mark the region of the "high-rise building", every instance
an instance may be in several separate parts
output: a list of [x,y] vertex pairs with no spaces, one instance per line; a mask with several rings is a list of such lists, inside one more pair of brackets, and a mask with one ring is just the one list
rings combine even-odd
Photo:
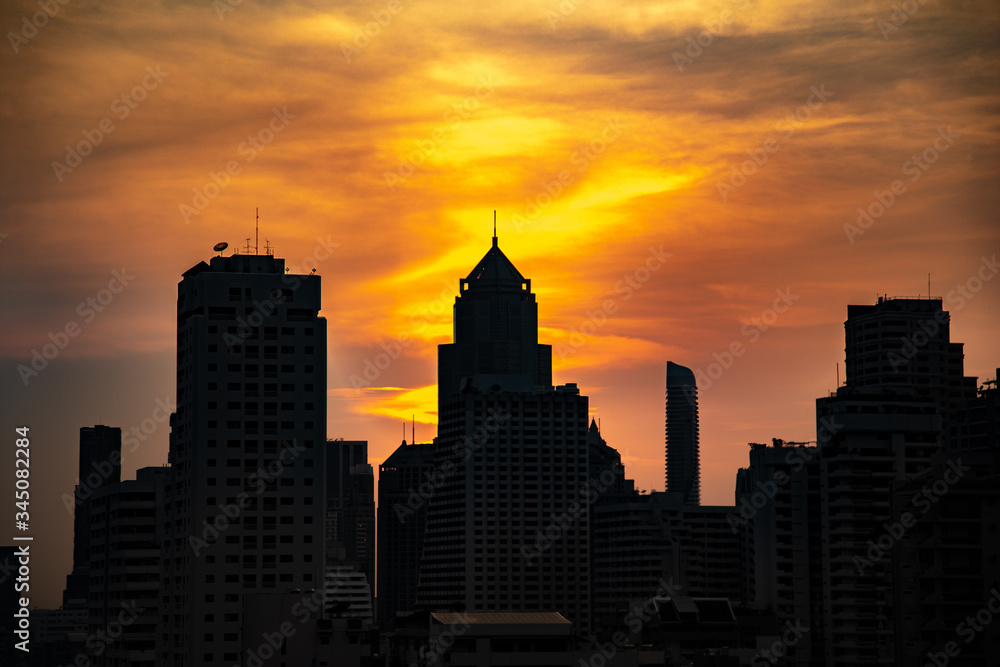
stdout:
[[[153,667],[155,663],[155,643],[159,614],[160,558],[163,533],[163,489],[170,470],[164,467],[147,467],[137,471],[135,480],[128,480],[104,486],[95,493],[90,502],[90,574],[89,627],[101,650],[90,659],[96,667]],[[113,641],[104,642],[103,637],[113,637]]]
[[92,427],[81,427],[80,432],[80,443],[78,483],[74,491],[74,535],[73,570],[68,576],[62,606],[83,608],[87,606],[90,550],[89,544],[90,530],[90,500],[95,492],[105,486],[121,482],[121,452],[122,436],[120,428],[100,425]]
[[952,410],[957,401],[974,398],[976,389],[976,378],[963,375],[964,343],[950,342],[950,314],[942,309],[942,298],[879,297],[875,305],[849,305],[845,324],[846,352],[846,388],[877,389],[937,402],[946,413]]
[[986,382],[975,399],[960,402],[954,415],[954,431],[947,448],[924,472],[893,487],[891,523],[906,528],[893,548],[893,593],[896,666],[946,663],[951,667],[1000,664],[1000,625],[982,621],[982,609],[1000,610],[1000,512],[1000,392],[994,379]]
[[893,660],[892,552],[870,547],[881,539],[891,516],[891,488],[929,467],[932,455],[943,448],[942,418],[934,402],[895,398],[881,394],[849,396],[843,389],[836,397],[817,399],[818,428],[823,421],[835,425],[835,432],[821,450],[819,463],[821,520],[822,616],[824,663],[833,667],[852,665],[885,665]]
[[491,249],[461,283],[454,307],[454,343],[439,347],[439,434],[434,446],[434,466],[418,590],[418,602],[438,608],[455,606],[484,611],[558,611],[587,634],[589,626],[589,504],[579,494],[588,477],[588,400],[574,384],[551,387],[551,347],[537,344],[537,305],[529,283],[500,250],[495,235]]
[[668,361],[666,373],[666,404],[665,437],[666,462],[665,477],[666,491],[680,494],[685,504],[696,505],[700,504],[700,473],[698,408],[696,380],[690,369]]
[[373,602],[371,594],[374,589],[376,569],[375,537],[376,525],[373,470],[367,459],[367,441],[347,441],[336,439],[326,442],[326,548],[327,580],[331,580],[331,572],[337,572],[333,578],[338,582],[344,580],[346,571],[356,573],[351,579],[361,581],[368,590],[367,601],[357,600],[357,583],[352,584],[352,597],[367,610],[365,618],[370,621]]
[[438,381],[439,413],[445,400],[463,390],[462,383],[477,375],[516,376],[526,378],[529,387],[548,387],[552,385],[551,360],[551,345],[538,344],[538,309],[530,279],[525,279],[498,247],[498,239],[494,235],[492,247],[465,279],[460,281],[460,294],[456,298],[453,313],[454,343],[439,345]]
[[[736,503],[730,523],[740,535],[747,567],[744,577],[747,587],[743,598],[754,606],[769,610],[781,621],[799,622],[806,627],[821,627],[822,601],[819,477],[819,450],[814,443],[791,443],[774,438],[771,445],[750,443],[749,466],[737,472]],[[808,632],[788,649],[785,659],[790,666],[807,667],[812,664],[813,651],[821,655],[822,632]]]
[[875,306],[848,306],[848,318],[845,323],[847,380],[834,396],[817,399],[817,431],[831,434],[819,450],[819,483],[822,590],[814,596],[824,602],[815,631],[824,633],[816,659],[830,666],[891,664],[895,659],[894,569],[893,545],[899,538],[889,530],[893,509],[893,488],[904,488],[908,481],[925,474],[936,458],[945,451],[948,431],[955,429],[956,406],[974,396],[976,379],[964,377],[962,345],[949,340],[949,314],[941,309],[941,298],[879,298]]
[[240,663],[243,594],[324,588],[324,454],[326,422],[326,320],[319,315],[321,296],[319,275],[286,275],[283,260],[270,255],[233,255],[200,262],[185,272],[177,290],[177,410],[171,419],[169,479],[165,487],[166,531],[162,553],[161,620],[157,640],[158,664],[169,667]]
[[421,556],[427,513],[427,503],[434,490],[433,482],[433,444],[407,444],[405,440],[379,467],[378,492],[378,550],[377,607],[379,623],[382,628],[393,629],[395,625],[395,614],[400,611],[409,611],[415,609]]
[[375,507],[373,470],[367,459],[367,441],[345,441],[341,439],[327,440],[326,453],[326,501],[327,505],[326,554],[328,564],[351,565],[371,582],[375,575]]

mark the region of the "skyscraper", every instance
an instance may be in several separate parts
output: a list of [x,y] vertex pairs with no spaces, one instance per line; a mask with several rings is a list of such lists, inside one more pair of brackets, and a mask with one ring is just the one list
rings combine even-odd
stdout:
[[537,344],[537,305],[529,283],[499,249],[495,235],[490,249],[461,285],[454,307],[454,343],[439,347],[439,434],[434,446],[434,462],[417,602],[437,607],[455,606],[484,611],[558,611],[586,632],[589,626],[589,506],[586,498],[588,401],[573,384],[551,387],[551,347]]
[[975,398],[977,379],[963,376],[964,343],[950,342],[950,314],[942,309],[942,298],[878,297],[875,305],[849,305],[845,327],[846,349],[846,387],[885,390],[938,402],[944,411],[951,411],[957,401]]
[[690,505],[700,505],[700,470],[697,389],[694,375],[690,369],[668,361],[666,375],[665,455],[666,459],[665,482],[667,492],[680,494],[683,502]]
[[161,622],[157,639],[158,663],[170,667],[234,664],[242,659],[242,595],[281,589],[318,589],[323,587],[324,547],[323,465],[326,419],[326,319],[319,316],[321,296],[319,275],[286,275],[283,260],[270,255],[234,255],[199,263],[184,273],[178,288],[177,412],[171,417],[170,474],[166,487],[166,535],[162,553]]
[[88,528],[91,535],[89,626],[95,636],[121,626],[120,634],[90,660],[97,667],[152,667],[155,663],[155,642],[158,620],[160,573],[163,521],[163,488],[170,471],[164,467],[147,467],[137,471],[135,480],[127,480],[104,486],[95,493],[91,501],[91,522]]
[[538,345],[538,310],[530,279],[525,279],[498,247],[498,239],[494,235],[492,247],[465,279],[460,281],[460,293],[455,302],[453,313],[454,343],[439,345],[438,381],[439,415],[443,401],[462,390],[462,382],[476,375],[519,376],[527,379],[529,387],[539,386],[547,387],[552,384],[551,361],[551,345]]
[[[749,466],[738,471],[736,486],[736,506],[730,517],[732,528],[739,531],[744,550],[746,600],[770,611],[780,620],[797,619],[808,627],[822,628],[822,607],[819,603],[823,575],[820,538],[819,463],[819,447],[803,446],[817,443],[790,443],[774,438],[773,446],[757,443],[750,443]],[[823,632],[815,631],[807,634],[789,648],[784,660],[790,665],[806,667],[813,663],[813,655],[822,656]]]
[[391,629],[395,626],[395,612],[414,609],[427,513],[427,497],[432,493],[433,447],[432,443],[408,444],[404,441],[379,467],[378,494],[378,612],[380,626]]
[[358,614],[370,621],[376,572],[375,535],[376,526],[373,470],[367,459],[367,441],[346,441],[334,438],[326,443],[326,549],[327,580],[334,571],[337,584],[352,580],[352,590],[367,587],[367,595],[354,595],[353,611],[365,610]]
[[80,443],[78,483],[75,489],[73,569],[67,580],[63,601],[63,607],[86,606],[88,595],[88,572],[90,556],[90,501],[95,492],[102,487],[120,482],[121,476],[121,454],[122,434],[120,428],[100,425],[92,427],[81,427],[80,432]]
[[[845,385],[833,396],[817,399],[817,431],[831,436],[819,439],[819,494],[821,526],[822,591],[812,593],[812,599],[822,600],[821,614],[813,614],[815,630],[824,632],[821,642],[814,638],[814,658],[832,666],[889,664],[894,659],[895,643],[893,577],[898,548],[882,548],[899,540],[888,528],[893,512],[893,487],[906,488],[907,482],[927,473],[936,457],[945,452],[948,427],[954,420],[956,405],[975,395],[976,378],[964,378],[962,344],[949,341],[949,317],[940,298],[880,298],[875,305],[849,306],[845,324],[847,372]],[[920,511],[910,507],[914,516],[923,516]],[[819,646],[824,655],[816,655]]]

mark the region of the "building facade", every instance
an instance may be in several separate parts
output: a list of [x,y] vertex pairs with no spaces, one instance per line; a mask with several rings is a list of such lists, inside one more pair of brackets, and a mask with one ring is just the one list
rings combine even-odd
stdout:
[[121,454],[122,436],[120,428],[100,425],[92,427],[81,427],[80,432],[80,445],[78,482],[75,490],[73,570],[68,576],[63,598],[63,608],[75,607],[82,608],[87,606],[90,548],[89,544],[90,530],[90,500],[98,489],[121,482]]
[[243,595],[274,590],[323,588],[325,503],[323,477],[326,416],[326,319],[320,316],[320,276],[285,274],[284,260],[268,255],[235,255],[202,261],[184,273],[177,292],[177,412],[171,417],[170,475],[165,487],[166,531],[162,554],[161,619],[157,641],[158,664],[167,667],[234,664],[241,660]]
[[153,667],[155,663],[155,644],[159,613],[160,566],[164,519],[162,510],[164,486],[170,471],[164,467],[147,467],[137,471],[137,478],[102,487],[91,499],[89,609],[89,628],[95,640],[92,663],[98,667]]
[[417,602],[435,608],[461,608],[483,611],[558,611],[587,634],[590,615],[589,586],[589,506],[583,493],[588,481],[588,401],[574,384],[551,387],[551,347],[537,344],[537,305],[528,280],[523,277],[500,250],[495,236],[491,248],[460,286],[454,307],[455,343],[439,346],[439,433],[434,445],[434,484],[429,500]]
[[426,522],[428,501],[435,489],[433,483],[433,443],[407,444],[405,440],[379,467],[378,494],[378,558],[377,613],[381,628],[394,629],[396,612],[414,610],[416,605],[417,588]]
[[668,361],[666,370],[665,467],[665,488],[668,492],[680,494],[686,504],[700,505],[700,475],[699,424],[697,390],[694,374],[690,369]]
[[366,619],[371,621],[376,570],[375,536],[376,532],[375,488],[373,470],[367,458],[368,441],[349,441],[334,439],[326,442],[326,560],[328,581],[333,567],[337,573],[335,579],[342,580],[346,571],[353,571],[363,580],[368,592]]

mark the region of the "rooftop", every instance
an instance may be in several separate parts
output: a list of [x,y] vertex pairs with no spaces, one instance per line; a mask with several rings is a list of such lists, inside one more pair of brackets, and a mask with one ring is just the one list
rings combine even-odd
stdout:
[[514,287],[520,290],[528,282],[498,247],[498,239],[495,235],[492,240],[492,246],[466,278],[469,285],[486,286],[507,286]]

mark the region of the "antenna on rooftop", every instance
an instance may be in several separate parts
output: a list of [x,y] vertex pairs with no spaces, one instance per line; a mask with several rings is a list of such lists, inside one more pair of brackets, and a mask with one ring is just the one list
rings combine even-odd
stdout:
[[[415,443],[415,415],[411,415],[412,422],[411,423],[411,443]],[[404,424],[404,428],[405,430],[405,426]]]
[[255,223],[255,255],[258,254],[259,248],[259,208],[255,208],[255,216],[256,214]]
[[494,210],[493,233],[493,239],[492,239],[494,248],[495,247],[497,247],[498,241],[496,231],[496,210]]

